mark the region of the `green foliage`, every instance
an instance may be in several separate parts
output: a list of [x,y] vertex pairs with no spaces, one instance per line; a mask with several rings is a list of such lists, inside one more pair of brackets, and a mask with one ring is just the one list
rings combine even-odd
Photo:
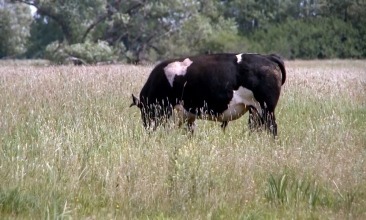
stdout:
[[[112,17],[113,19],[108,23],[108,27],[105,35],[107,35],[107,41],[114,45],[118,45],[122,44],[125,49],[121,51],[121,57],[125,57],[129,63],[135,63],[146,60],[151,60],[148,55],[150,51],[161,55],[166,52],[163,45],[156,42],[164,42],[161,40],[168,40],[173,34],[180,31],[186,21],[190,20],[190,16],[197,18],[198,16],[198,12],[196,7],[198,3],[192,0],[181,1],[177,0],[171,1],[172,0],[156,1],[157,0],[144,3],[137,3],[134,1],[124,1],[117,10],[117,11]],[[207,34],[203,32],[201,36],[205,36]],[[202,19],[207,19],[203,15]],[[206,29],[206,27],[202,27],[202,29]],[[188,40],[185,37],[184,41]]]
[[354,28],[342,20],[334,18],[325,18],[321,20],[317,19],[294,20],[290,20],[280,25],[275,25],[267,29],[257,31],[251,35],[250,40],[255,43],[253,45],[253,50],[266,53],[277,52],[288,58],[301,58],[305,59],[320,58],[345,58],[350,57],[355,58],[359,58],[363,56],[362,52],[360,48],[363,44],[359,36],[359,32]]
[[32,20],[31,14],[29,9],[27,6],[20,4],[12,4],[5,0],[0,1],[0,58],[7,57],[18,57],[22,55],[26,50],[27,43],[27,39],[29,35],[29,26]]
[[212,29],[214,30],[207,38],[203,38],[203,44],[200,49],[199,53],[204,53],[202,52],[208,51],[216,53],[229,52],[240,52],[245,51],[248,45],[246,39],[243,37],[238,35],[237,25],[234,19],[224,19],[223,17],[219,17],[218,21],[216,23],[212,22]]
[[44,53],[47,46],[53,42],[58,41],[63,41],[63,34],[61,29],[54,20],[48,19],[44,16],[36,16],[30,26],[30,34],[28,46],[26,54],[27,58],[45,58]]
[[[52,19],[58,24],[62,31],[64,40],[66,40],[68,44],[72,44],[79,43],[85,41],[84,35],[87,29],[94,20],[98,18],[101,14],[105,13],[106,8],[106,1],[101,0],[91,1],[87,0],[75,1],[70,0],[62,1],[54,1],[46,0],[44,1],[26,1],[38,8],[40,15],[48,20]],[[47,25],[47,22],[44,23]]]
[[19,188],[7,189],[3,189],[1,186],[0,191],[0,212],[4,214],[5,213],[11,215],[18,215],[21,213],[30,212],[36,208],[40,208],[37,205],[35,196],[32,196],[26,195],[19,190]]
[[208,17],[197,14],[184,22],[181,29],[174,33],[172,35],[169,39],[163,39],[158,43],[160,51],[158,58],[170,57],[195,54],[228,52],[238,52],[243,51],[246,47],[246,42],[244,37],[239,36],[236,23],[233,19],[226,19],[222,17],[219,17],[215,20],[211,19]]
[[65,61],[68,56],[68,55],[65,51],[65,45],[61,44],[57,41],[56,41],[47,45],[46,49],[45,50],[45,58],[50,60],[51,61],[56,64],[60,64],[65,63]]
[[108,43],[104,41],[99,41],[95,43],[89,41],[85,41],[87,42],[70,45],[69,46],[65,48],[65,50],[67,54],[84,60],[88,63],[96,63],[101,62],[114,61],[118,59],[118,51],[112,47],[108,45]]
[[52,43],[47,46],[46,51],[45,57],[51,61],[57,64],[68,63],[70,58],[74,57],[83,61],[87,63],[95,64],[99,62],[112,62],[118,59],[118,51],[112,47],[108,45],[108,43],[103,41],[99,41],[95,43],[88,41],[84,43],[80,43],[76,44],[68,45],[61,44],[57,42]]
[[[44,0],[40,1],[26,0],[0,0],[0,57],[21,57],[27,50],[26,57],[33,58],[43,58],[48,44],[58,41],[65,45],[74,45],[100,41],[107,42],[114,51],[118,51],[119,60],[131,63],[137,63],[145,61],[154,61],[174,56],[182,56],[210,52],[248,52],[277,53],[289,59],[299,58],[303,59],[326,58],[366,58],[366,18],[362,15],[366,9],[366,4],[362,1],[355,1],[343,0],[339,1],[325,0],[310,1],[298,0],[293,1],[289,0],[251,0],[245,1],[239,0],[225,1],[217,0],[213,1],[205,0],[162,0],[142,1],[128,0],[122,1],[106,0],[58,1]],[[28,5],[32,5],[37,8],[37,12],[34,16],[32,26]],[[96,59],[89,56],[86,62]]]
[[284,174],[276,176],[272,175],[268,178],[267,187],[265,194],[266,199],[270,202],[276,205],[295,206],[301,206],[305,204],[312,208],[313,208],[320,202],[321,190],[315,181],[308,178],[297,178],[293,175],[289,174]]

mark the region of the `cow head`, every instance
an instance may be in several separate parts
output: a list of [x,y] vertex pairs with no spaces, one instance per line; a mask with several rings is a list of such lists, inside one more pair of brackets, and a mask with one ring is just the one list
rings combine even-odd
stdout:
[[156,99],[155,101],[151,102],[146,98],[142,97],[139,99],[132,94],[132,103],[129,107],[136,106],[139,108],[141,113],[141,117],[143,124],[146,129],[150,129],[155,130],[159,125],[164,124],[168,121],[168,119],[172,116],[173,106],[168,100],[167,98],[165,99]]
[[141,108],[141,104],[139,99],[132,94],[132,102],[130,106],[131,107],[136,105],[138,108]]
[[142,122],[145,128],[155,130],[158,125],[162,123],[164,119],[166,119],[167,112],[171,112],[165,107],[164,109],[164,105],[158,102],[153,103],[149,103],[146,101],[148,100],[143,98],[139,100],[139,99],[132,94],[132,102],[130,106],[130,107],[135,106],[136,106],[140,109]]

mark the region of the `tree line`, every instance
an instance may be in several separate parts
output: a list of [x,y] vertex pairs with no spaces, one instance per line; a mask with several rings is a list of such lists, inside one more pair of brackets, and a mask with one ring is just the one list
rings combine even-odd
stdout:
[[154,61],[168,57],[207,53],[238,52],[277,53],[289,59],[366,58],[366,52],[366,0],[203,0],[57,0],[0,0],[0,58],[39,58],[48,59],[56,63],[62,63],[71,58],[87,63],[122,61],[130,63],[137,63],[145,61]]

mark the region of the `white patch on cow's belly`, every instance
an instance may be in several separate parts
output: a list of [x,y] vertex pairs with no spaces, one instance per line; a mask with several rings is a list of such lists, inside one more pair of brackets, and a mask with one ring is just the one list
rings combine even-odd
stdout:
[[242,53],[237,55],[236,54],[237,59],[237,63],[240,63],[242,60]]
[[190,58],[186,58],[184,61],[180,62],[179,61],[173,62],[167,65],[164,69],[165,74],[171,86],[173,86],[173,82],[176,75],[185,75],[188,67],[194,62],[189,59]]
[[233,93],[233,97],[229,104],[228,103],[228,108],[217,117],[212,117],[208,116],[209,121],[210,120],[214,120],[222,122],[225,121],[230,121],[235,120],[239,118],[247,112],[251,106],[255,108],[261,113],[261,109],[260,105],[256,99],[255,100],[254,95],[252,91],[248,89],[241,86],[240,86],[238,90],[234,90]]
[[179,104],[174,107],[177,111],[177,114],[180,124],[186,121],[193,121],[197,118],[198,119],[210,120],[222,122],[235,120],[239,118],[243,115],[248,111],[250,106],[255,107],[260,114],[262,111],[260,105],[257,100],[256,100],[252,91],[241,86],[239,89],[234,91],[233,97],[229,104],[227,109],[223,112],[217,116],[206,114],[202,111],[200,115],[196,115],[185,110],[183,106]]
[[215,117],[208,115],[204,115],[199,118],[201,118],[223,122],[224,121],[230,121],[235,120],[239,118],[247,112],[251,106],[257,109],[257,111],[261,114],[262,111],[259,102],[256,100],[252,91],[248,89],[241,86],[240,86],[238,90],[232,91],[234,92],[233,97],[228,106],[228,108],[217,117]]
[[240,86],[238,90],[234,91],[233,97],[228,106],[228,108],[226,111],[236,106],[237,105],[242,104],[247,106],[251,106],[257,109],[258,112],[261,113],[261,107],[258,101],[256,100],[252,91],[248,89],[241,86]]

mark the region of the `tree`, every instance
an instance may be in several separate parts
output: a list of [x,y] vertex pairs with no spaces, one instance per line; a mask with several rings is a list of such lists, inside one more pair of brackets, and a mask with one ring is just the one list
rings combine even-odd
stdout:
[[238,34],[236,22],[232,19],[226,19],[222,17],[214,18],[210,18],[198,13],[191,17],[182,24],[182,27],[169,38],[162,39],[158,44],[161,52],[162,52],[158,58],[190,55],[195,54],[229,52],[241,52],[246,46],[244,41]]
[[178,0],[128,0],[124,1],[118,0],[101,0],[93,1],[85,0],[77,1],[67,0],[63,1],[41,0],[12,0],[16,2],[21,2],[36,7],[38,16],[42,17],[41,21],[46,25],[52,21],[59,26],[62,33],[63,41],[64,46],[87,42],[88,41],[97,42],[101,40],[106,41],[121,52],[121,56],[134,63],[146,58],[147,52],[152,49],[159,51],[154,45],[154,43],[178,30],[182,24],[190,15],[197,3],[193,0],[186,0],[182,1]]
[[7,57],[17,57],[22,55],[26,51],[27,39],[29,35],[29,26],[32,20],[32,19],[29,7],[23,5],[17,4],[12,4],[6,0],[0,0],[0,58]]
[[42,17],[45,23],[49,23],[51,19],[59,26],[62,31],[63,37],[68,44],[79,43],[85,40],[86,37],[90,30],[97,24],[105,19],[111,13],[106,6],[106,1],[100,0],[91,1],[87,0],[74,1],[74,0],[55,1],[51,0],[12,0],[12,2],[18,2],[33,6],[37,9],[37,16]]
[[[101,48],[105,48],[104,44],[99,41],[103,41],[104,34],[99,34],[101,29],[104,33],[108,24],[107,19],[111,20],[112,16],[122,10],[121,4],[122,0],[97,0],[93,1],[85,0],[76,1],[70,0],[61,1],[45,0],[13,0],[13,2],[20,2],[25,4],[34,6],[37,10],[35,18],[35,23],[32,30],[31,45],[28,55],[33,56],[42,52],[47,46],[43,44],[53,44],[48,48],[55,53],[54,49],[58,50],[60,56],[55,56],[47,57],[52,59],[57,58],[61,58],[69,56],[75,56],[75,54],[66,54],[63,52],[72,52],[74,47],[84,47],[86,53],[88,48],[93,48],[92,44],[94,43],[96,47],[102,45]],[[33,36],[41,35],[52,28],[55,34],[46,38],[39,39]],[[123,8],[128,12],[133,10],[142,3],[138,2],[130,5],[130,8]],[[62,63],[62,60],[54,60],[54,61]],[[59,42],[52,43],[52,39]],[[55,48],[54,45],[61,46]],[[50,51],[46,54],[50,55]],[[78,53],[79,56],[84,56]],[[92,62],[99,62],[97,60]],[[89,56],[87,53],[85,56]]]
[[[116,59],[136,63],[146,60],[151,61],[167,57],[210,52],[277,52],[289,58],[346,57],[366,57],[366,18],[363,14],[366,9],[366,2],[362,0],[353,1],[347,0],[220,0],[78,0],[0,0],[1,5],[0,36],[0,55],[6,56],[23,53],[27,46],[27,57],[45,57],[61,63],[68,57],[76,57],[91,63]],[[23,9],[29,9],[26,5],[32,5],[38,9],[31,26],[29,44],[26,43],[29,20],[22,18],[27,12],[15,12],[19,4],[9,4],[9,2],[23,3]],[[26,30],[19,33],[15,30]]]
[[61,42],[63,41],[63,34],[61,29],[54,20],[53,20],[41,15],[36,15],[30,27],[30,34],[26,56],[28,58],[44,58],[44,53],[47,46],[51,43],[56,41]]
[[171,36],[181,28],[184,22],[190,18],[196,12],[195,8],[197,4],[195,0],[151,0],[149,1],[139,1],[138,5],[135,1],[124,1],[121,5],[120,10],[112,16],[108,23],[106,31],[103,37],[106,41],[115,46],[123,45],[124,49],[123,53],[129,62],[135,63],[146,59],[150,50],[154,50],[158,54],[165,53],[157,46],[158,42]]

